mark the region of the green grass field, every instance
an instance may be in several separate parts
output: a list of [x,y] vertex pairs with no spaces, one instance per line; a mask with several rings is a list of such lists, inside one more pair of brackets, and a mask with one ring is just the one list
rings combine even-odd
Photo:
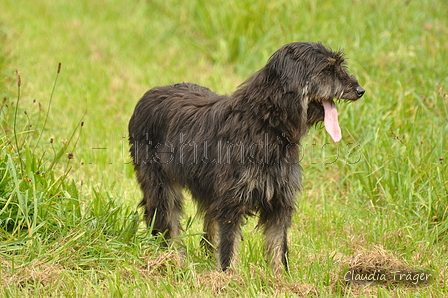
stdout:
[[[443,0],[400,1],[396,0],[354,1],[203,1],[156,0],[136,1],[105,0],[89,1],[23,1],[1,0],[0,8],[0,297],[305,297],[448,297],[448,52],[448,4]],[[251,219],[245,227],[238,265],[231,274],[218,273],[215,260],[206,257],[199,245],[202,224],[189,198],[183,222],[186,257],[182,260],[174,250],[159,248],[160,239],[151,236],[143,224],[137,205],[141,196],[128,155],[127,124],[137,101],[145,91],[155,86],[187,81],[204,85],[219,93],[230,93],[250,75],[262,67],[273,52],[283,45],[295,41],[320,41],[334,49],[344,49],[350,70],[366,90],[364,97],[356,103],[338,105],[344,141],[334,146],[322,126],[313,129],[303,141],[304,186],[290,233],[290,272],[278,280],[264,263],[262,236]],[[344,278],[349,270],[400,270],[405,268],[432,274],[429,284],[385,282],[346,284]]]

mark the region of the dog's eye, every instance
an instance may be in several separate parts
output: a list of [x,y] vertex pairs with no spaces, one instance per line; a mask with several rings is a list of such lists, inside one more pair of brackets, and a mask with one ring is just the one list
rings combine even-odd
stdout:
[[325,73],[331,73],[333,71],[333,67],[331,66],[327,66],[324,70]]

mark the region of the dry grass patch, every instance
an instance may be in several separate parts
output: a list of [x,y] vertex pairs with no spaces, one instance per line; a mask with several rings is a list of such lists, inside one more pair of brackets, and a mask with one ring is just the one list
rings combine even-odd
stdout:
[[46,286],[54,284],[58,280],[60,279],[60,276],[64,270],[63,266],[58,264],[52,264],[36,260],[25,266],[12,269],[12,263],[2,259],[1,263],[0,274],[0,285],[3,287],[12,286],[16,286],[20,288],[25,288],[28,286]]
[[377,284],[385,286],[402,285],[408,287],[423,286],[428,285],[433,278],[433,273],[420,269],[413,268],[400,258],[395,252],[384,249],[382,246],[374,246],[373,249],[360,248],[354,252],[352,256],[342,256],[338,258],[342,268],[338,275],[338,279],[345,285],[364,285]]

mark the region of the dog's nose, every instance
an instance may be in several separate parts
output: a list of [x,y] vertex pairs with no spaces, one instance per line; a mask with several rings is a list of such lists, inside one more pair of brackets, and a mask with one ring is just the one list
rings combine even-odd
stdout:
[[357,88],[356,86],[356,93],[359,98],[362,97],[365,92],[365,91],[362,87],[358,86]]

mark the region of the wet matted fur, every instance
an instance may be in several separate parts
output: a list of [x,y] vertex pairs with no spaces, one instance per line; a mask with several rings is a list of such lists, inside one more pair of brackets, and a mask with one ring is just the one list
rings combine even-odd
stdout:
[[357,100],[365,93],[355,78],[348,73],[342,53],[333,51],[319,43],[298,42],[285,45],[272,55],[267,64],[247,80],[230,96],[219,95],[202,86],[186,83],[154,88],[145,93],[137,104],[129,124],[130,151],[139,183],[143,192],[143,198],[140,205],[144,207],[147,224],[153,226],[153,233],[164,233],[166,239],[178,237],[181,231],[179,219],[182,212],[183,199],[182,190],[188,188],[204,217],[204,244],[212,250],[217,244],[220,268],[224,270],[230,267],[236,252],[241,234],[241,226],[246,216],[257,215],[265,236],[267,259],[275,272],[281,272],[281,263],[287,268],[287,258],[288,248],[287,233],[295,207],[298,192],[301,187],[301,167],[298,162],[300,140],[312,125],[324,120],[327,130],[335,142],[340,140],[340,130],[337,120],[337,113],[333,99]]

